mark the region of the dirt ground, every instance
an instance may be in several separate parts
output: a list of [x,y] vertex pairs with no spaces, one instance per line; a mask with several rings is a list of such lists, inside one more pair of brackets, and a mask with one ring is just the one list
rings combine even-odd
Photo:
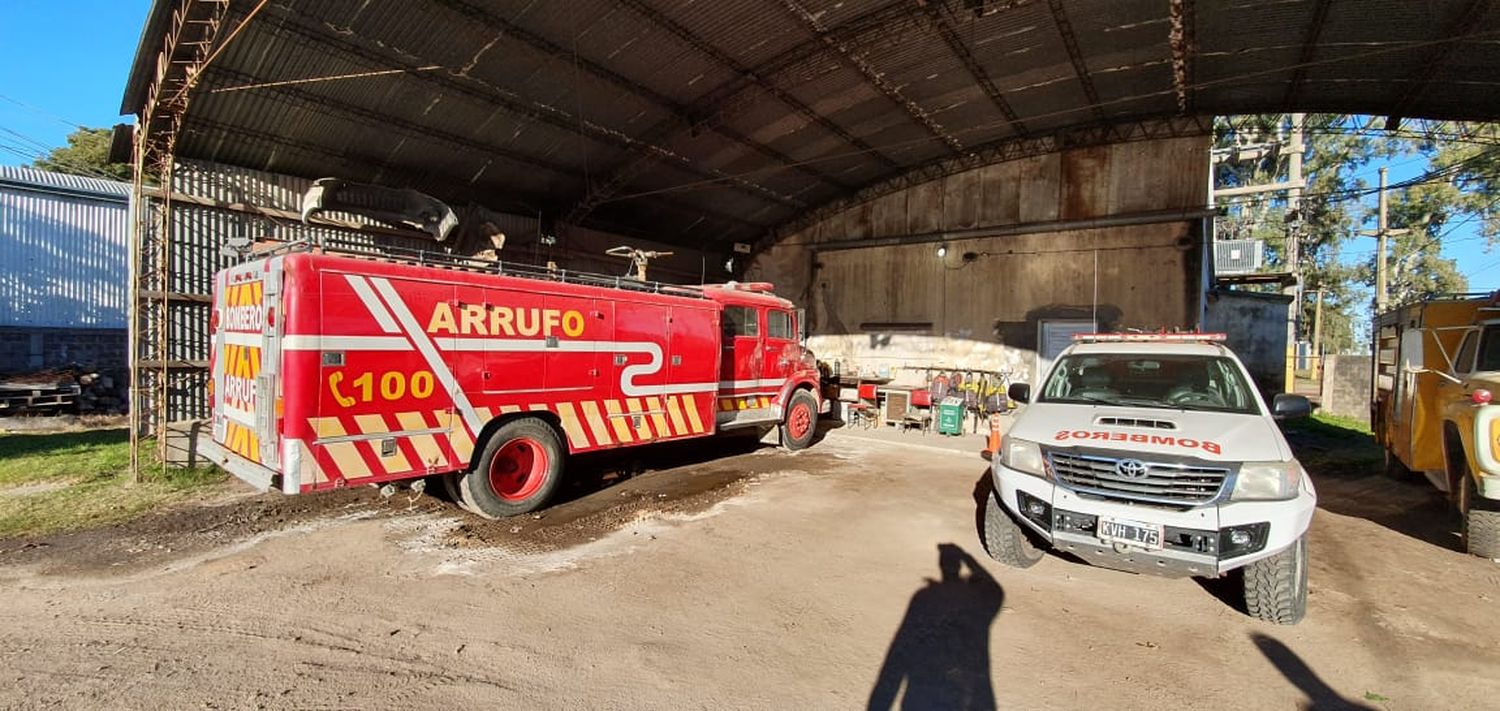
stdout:
[[[1395,483],[1367,472],[1325,471],[1317,477],[1322,504],[1313,526],[1310,613],[1299,627],[1275,627],[1247,618],[1237,607],[1235,581],[1165,580],[1093,568],[1051,556],[1025,572],[1003,568],[985,556],[975,530],[976,500],[988,465],[975,454],[934,447],[935,436],[881,443],[837,431],[808,451],[792,454],[739,442],[669,448],[644,458],[579,462],[587,483],[568,491],[569,500],[533,518],[479,522],[434,496],[356,490],[316,496],[236,495],[110,528],[41,539],[0,541],[0,707],[156,708],[889,708],[893,700],[911,708],[1111,708],[1492,708],[1500,690],[1500,565],[1459,554],[1440,496],[1424,485]],[[649,469],[601,489],[598,479]]]

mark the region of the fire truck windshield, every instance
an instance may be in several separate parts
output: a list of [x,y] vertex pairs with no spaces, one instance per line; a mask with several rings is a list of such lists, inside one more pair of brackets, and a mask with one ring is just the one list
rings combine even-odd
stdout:
[[1239,370],[1230,359],[1221,357],[1181,355],[1111,354],[1076,354],[1061,359],[1043,388],[1039,402],[1093,404],[1170,409],[1201,410],[1245,414],[1258,414],[1256,402]]

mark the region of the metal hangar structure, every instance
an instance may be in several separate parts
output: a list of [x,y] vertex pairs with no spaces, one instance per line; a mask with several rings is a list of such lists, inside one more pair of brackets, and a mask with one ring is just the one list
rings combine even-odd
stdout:
[[[1411,117],[1493,120],[1500,111],[1500,16],[1488,0],[1220,2],[1185,0],[514,0],[425,0],[376,4],[359,0],[155,0],[124,95],[123,111],[138,117],[131,145],[138,170],[133,289],[138,432],[201,415],[208,275],[225,261],[218,248],[228,237],[294,239],[317,230],[346,236],[372,250],[411,243],[410,234],[344,217],[302,226],[294,198],[313,178],[335,177],[421,191],[454,205],[475,204],[510,215],[516,253],[586,266],[596,248],[620,241],[658,242],[682,253],[666,272],[682,280],[725,277],[719,266],[740,245],[754,245],[734,270],[779,281],[780,291],[814,309],[815,334],[860,339],[876,331],[914,334],[911,349],[950,358],[989,357],[995,345],[1037,350],[1033,321],[1089,303],[1078,291],[1049,291],[1034,284],[1094,285],[1094,323],[1106,299],[1119,324],[1191,325],[1202,272],[1208,136],[1213,115],[1295,111],[1382,114],[1394,126]],[[932,263],[933,242],[955,245],[947,262]],[[1021,291],[984,290],[998,278]],[[1132,267],[1134,253],[1157,255]]]

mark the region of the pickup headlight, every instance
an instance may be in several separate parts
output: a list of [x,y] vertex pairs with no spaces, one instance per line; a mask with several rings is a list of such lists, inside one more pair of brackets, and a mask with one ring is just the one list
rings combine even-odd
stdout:
[[1296,460],[1282,462],[1247,462],[1241,466],[1230,498],[1236,501],[1254,500],[1269,501],[1293,499],[1297,496],[1303,471]]
[[1002,452],[1001,463],[1008,468],[1030,475],[1046,478],[1046,471],[1043,457],[1039,445],[1035,442],[1009,437],[1005,437],[1002,441]]

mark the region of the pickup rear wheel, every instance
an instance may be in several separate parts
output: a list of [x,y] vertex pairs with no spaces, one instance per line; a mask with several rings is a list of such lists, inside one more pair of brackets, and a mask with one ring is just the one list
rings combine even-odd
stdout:
[[1250,564],[1244,568],[1244,597],[1249,614],[1264,621],[1286,625],[1296,624],[1305,616],[1308,588],[1307,538],[1305,534],[1283,551]]
[[475,468],[461,475],[458,481],[460,498],[465,508],[483,517],[492,519],[518,515],[535,511],[545,505],[555,491],[561,478],[564,450],[556,431],[546,422],[528,417],[505,423],[490,436]]
[[807,448],[811,444],[816,431],[817,417],[817,401],[807,390],[798,390],[790,398],[781,428],[781,442],[787,450],[795,451]]
[[1467,552],[1473,555],[1491,559],[1500,559],[1500,511],[1483,509],[1479,499],[1476,485],[1472,476],[1466,474],[1462,479],[1459,491],[1458,504],[1462,519],[1461,537]]
[[1002,564],[1018,568],[1029,568],[1038,562],[1044,555],[1044,551],[1033,543],[1027,531],[999,504],[996,493],[992,491],[987,498],[984,522],[984,547],[991,557]]

